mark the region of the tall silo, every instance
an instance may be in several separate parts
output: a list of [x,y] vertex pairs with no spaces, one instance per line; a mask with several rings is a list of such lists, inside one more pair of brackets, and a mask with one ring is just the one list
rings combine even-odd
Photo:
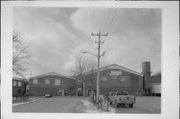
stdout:
[[150,85],[151,71],[151,63],[148,61],[144,61],[146,62],[142,62],[142,74],[144,75],[143,78],[143,89],[146,93],[148,96],[150,92]]

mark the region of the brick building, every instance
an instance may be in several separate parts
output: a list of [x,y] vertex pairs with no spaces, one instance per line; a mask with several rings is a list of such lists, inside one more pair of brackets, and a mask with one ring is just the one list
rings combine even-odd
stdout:
[[29,87],[28,82],[28,80],[26,79],[14,77],[13,78],[12,86],[13,84],[12,88],[13,86],[12,91],[13,97],[17,97],[21,96],[27,91]]
[[51,93],[53,96],[58,95],[64,96],[69,95],[74,95],[75,91],[75,78],[68,76],[63,75],[53,72],[49,72],[51,73],[48,73],[32,77],[29,79],[30,91],[30,95],[35,96],[42,96],[47,93]]
[[[121,66],[116,64],[114,64],[100,68],[100,82],[99,80],[100,88],[100,94],[104,94],[108,92],[111,92],[125,90],[129,92],[131,94],[138,94],[136,93],[140,90],[143,90],[143,74],[139,73]],[[93,70],[95,71],[86,72],[82,78],[82,76],[78,76],[77,79],[77,83],[75,84],[78,84],[76,90],[77,88],[77,92],[82,93],[83,91],[82,85],[83,81],[81,81],[83,78],[84,76],[85,88],[86,96],[91,95],[89,94],[93,91],[95,94],[96,90],[97,72],[97,70]]]

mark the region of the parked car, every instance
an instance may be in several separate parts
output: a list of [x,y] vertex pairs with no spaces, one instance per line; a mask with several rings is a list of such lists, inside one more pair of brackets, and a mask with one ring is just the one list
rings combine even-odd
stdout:
[[45,98],[49,98],[53,97],[53,95],[49,93],[48,93],[44,95]]
[[109,99],[110,104],[116,106],[114,107],[118,107],[120,105],[130,105],[128,106],[132,108],[134,104],[136,101],[136,97],[133,95],[129,95],[128,92],[123,92],[125,91],[121,92],[115,92],[110,95],[109,96],[108,101]]

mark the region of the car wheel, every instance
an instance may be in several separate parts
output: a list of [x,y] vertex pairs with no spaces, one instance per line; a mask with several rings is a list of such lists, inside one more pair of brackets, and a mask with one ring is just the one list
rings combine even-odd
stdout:
[[129,108],[130,106],[132,109],[133,105],[134,104],[129,104]]

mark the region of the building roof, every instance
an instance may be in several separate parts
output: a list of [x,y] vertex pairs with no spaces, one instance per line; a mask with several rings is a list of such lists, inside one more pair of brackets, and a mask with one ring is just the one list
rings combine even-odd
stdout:
[[[127,68],[121,66],[117,64],[114,64],[110,65],[103,67],[100,68],[100,71],[103,71],[109,69],[119,69],[127,72],[141,76],[142,76],[144,75],[140,73]],[[86,75],[97,72],[97,69],[95,70],[92,72],[93,71],[85,72],[85,76]]]
[[70,76],[66,76],[55,72],[50,72],[48,73],[42,74],[37,76],[31,77],[29,78],[31,79],[38,78],[46,76],[58,76],[67,78],[72,79],[76,79]]
[[13,76],[13,80],[24,81],[28,81],[28,80],[24,78],[14,77]]
[[161,83],[161,73],[159,73],[154,75],[153,75],[150,80],[152,84],[153,83]]

